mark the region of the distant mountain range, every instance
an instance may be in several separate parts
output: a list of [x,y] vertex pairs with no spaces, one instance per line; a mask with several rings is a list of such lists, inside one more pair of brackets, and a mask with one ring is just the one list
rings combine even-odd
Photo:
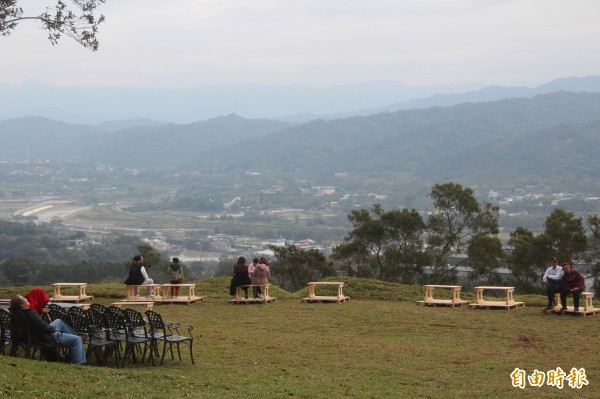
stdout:
[[453,181],[468,185],[489,185],[497,188],[527,185],[543,186],[557,192],[566,190],[600,193],[600,176],[595,159],[600,151],[600,93],[578,93],[562,91],[528,97],[382,113],[331,120],[320,120],[298,124],[262,119],[247,119],[232,115],[189,124],[157,124],[138,120],[139,126],[131,127],[127,124],[77,125],[36,117],[0,121],[0,160],[49,159],[76,159],[125,167],[147,167],[176,169],[178,173],[194,175],[194,179],[216,171],[224,176],[242,176],[249,171],[289,178],[312,178],[318,181],[358,187],[375,192],[418,192],[440,182]]
[[103,87],[99,88],[67,87],[55,87],[41,81],[29,81],[17,86],[0,84],[0,120],[29,116],[40,116],[72,123],[97,124],[108,122],[114,125],[113,121],[150,120],[154,123],[187,123],[205,120],[234,113],[247,118],[263,118],[295,123],[303,123],[318,119],[332,119],[372,115],[376,113],[437,106],[447,106],[470,102],[492,101],[508,98],[527,97],[557,91],[586,92],[600,92],[600,76],[590,76],[559,79],[534,88],[520,87],[490,87],[473,89],[457,86],[418,87],[396,82],[372,82],[326,87],[243,85],[219,85],[176,89]]

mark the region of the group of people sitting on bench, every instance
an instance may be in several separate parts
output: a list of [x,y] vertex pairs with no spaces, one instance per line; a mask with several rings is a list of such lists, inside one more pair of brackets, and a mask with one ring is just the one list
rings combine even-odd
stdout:
[[547,269],[543,277],[543,282],[546,283],[547,288],[548,304],[546,310],[552,309],[557,305],[555,302],[555,294],[560,292],[561,308],[561,314],[567,310],[567,304],[566,299],[569,294],[573,294],[574,311],[578,313],[579,309],[580,294],[585,291],[585,283],[583,275],[577,270],[572,267],[569,262],[563,262],[562,267],[558,265],[558,259],[555,257],[551,257],[551,264]]
[[[144,265],[144,259],[142,255],[137,255],[133,257],[133,263],[130,265],[128,278],[123,282],[127,285],[149,285],[147,294],[147,298],[153,298],[154,294],[152,284],[154,284],[154,280],[149,277]],[[183,267],[178,258],[173,258],[168,270],[170,282],[172,284],[182,284],[184,278],[183,271]],[[175,298],[179,297],[179,291],[180,287],[176,286],[171,288],[171,296]],[[138,287],[135,287],[134,292],[135,296],[139,296]]]
[[269,264],[266,257],[254,258],[252,263],[250,265],[246,265],[246,259],[244,256],[240,256],[233,268],[233,277],[230,286],[230,295],[234,296],[236,295],[237,287],[241,286],[245,294],[245,299],[248,299],[248,285],[253,285],[253,298],[263,298],[263,294],[260,286],[268,284],[270,276],[270,271]]

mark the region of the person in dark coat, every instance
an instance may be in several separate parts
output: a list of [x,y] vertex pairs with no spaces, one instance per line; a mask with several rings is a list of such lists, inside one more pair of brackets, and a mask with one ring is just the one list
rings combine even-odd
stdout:
[[[153,279],[149,278],[149,277],[143,264],[144,260],[143,255],[137,255],[133,257],[133,262],[130,266],[129,271],[129,275],[125,282],[126,285],[150,285],[154,284]],[[147,297],[153,297],[153,286],[148,287]],[[138,287],[135,287],[134,293],[136,297],[138,294]]]
[[566,298],[568,294],[573,294],[574,310],[575,312],[579,311],[579,303],[580,295],[585,289],[585,283],[583,275],[577,270],[572,268],[568,262],[564,262],[562,265],[563,269],[562,284],[562,288],[560,296],[562,308],[561,311],[567,310]]
[[17,295],[11,299],[10,304],[11,312],[19,312],[24,322],[28,325],[31,336],[31,342],[38,344],[56,344],[59,346],[70,348],[71,363],[76,364],[86,364],[86,357],[81,337],[79,337],[75,331],[60,319],[56,319],[51,324],[46,324],[36,312],[35,310],[29,308],[30,304],[26,298],[20,295]]
[[[251,285],[251,281],[248,272],[248,268],[245,257],[240,256],[234,266],[233,275],[230,286],[230,295],[235,296],[236,294],[236,287],[246,285]],[[246,300],[248,297],[248,287],[241,288],[244,290]]]

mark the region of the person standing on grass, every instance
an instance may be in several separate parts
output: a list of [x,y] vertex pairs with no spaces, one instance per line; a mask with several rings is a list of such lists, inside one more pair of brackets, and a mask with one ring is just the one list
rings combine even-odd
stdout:
[[[149,278],[144,266],[143,263],[144,260],[142,255],[137,255],[133,257],[133,262],[130,266],[129,271],[129,275],[125,282],[126,285],[145,285],[154,284],[153,279]],[[153,287],[148,287],[147,297],[153,297]],[[134,294],[138,297],[138,287],[135,287]]]
[[29,301],[24,297],[20,295],[16,295],[11,299],[10,304],[11,312],[20,312],[24,322],[28,325],[31,336],[31,341],[36,344],[56,344],[62,347],[66,347],[70,349],[71,364],[86,364],[86,356],[83,348],[83,344],[82,340],[73,329],[66,324],[61,319],[57,319],[48,324],[44,322],[35,310],[31,309]]
[[555,297],[555,293],[561,293],[563,271],[562,267],[558,266],[558,261],[556,257],[551,257],[551,265],[547,269],[543,277],[543,281],[546,285],[546,289],[548,301],[548,306],[544,309],[548,310],[553,308],[556,304],[554,299]]
[[[248,273],[251,281],[254,286],[256,284],[255,279],[253,276],[255,269],[259,262],[259,258],[254,258],[252,263],[248,266]],[[261,295],[261,292],[260,287],[252,287],[253,291],[253,298],[257,298],[260,293]]]
[[583,275],[577,270],[572,268],[568,262],[562,263],[563,271],[561,296],[561,303],[562,307],[561,312],[567,311],[566,296],[573,293],[574,311],[579,312],[579,300],[581,292],[583,292],[585,288],[585,283]]
[[[264,285],[268,284],[270,276],[270,270],[268,262],[264,256],[259,259],[259,263],[256,267],[253,274],[253,283],[259,285]],[[263,298],[262,292],[258,294],[258,298]]]
[[[230,294],[234,296],[236,295],[237,287],[252,284],[248,272],[248,267],[246,264],[246,259],[244,256],[240,256],[234,266],[233,275],[230,286]],[[248,287],[243,287],[245,294],[245,298],[248,299]]]
[[[182,266],[179,261],[178,257],[174,257],[170,266],[169,267],[169,276],[171,284],[182,284],[184,276]],[[180,287],[171,287],[171,297],[177,298],[179,293]]]

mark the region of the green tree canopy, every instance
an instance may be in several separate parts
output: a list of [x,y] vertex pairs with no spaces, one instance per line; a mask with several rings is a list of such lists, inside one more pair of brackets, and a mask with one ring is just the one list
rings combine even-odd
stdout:
[[547,237],[543,235],[536,235],[528,229],[522,227],[518,227],[515,231],[511,232],[508,245],[512,247],[512,251],[508,257],[507,262],[512,275],[511,282],[516,287],[525,292],[533,292],[537,289],[541,289],[542,279],[542,275],[549,263],[550,253]]
[[589,215],[586,220],[591,233],[588,238],[588,260],[593,264],[592,269],[592,274],[594,282],[594,290],[598,296],[600,293],[600,215]]
[[[450,267],[447,259],[453,254],[467,252],[467,248],[475,246],[470,241],[497,234],[499,230],[498,221],[498,214],[499,208],[488,203],[479,204],[474,196],[473,190],[469,188],[463,188],[460,184],[452,183],[434,185],[430,195],[434,204],[434,208],[428,220],[428,235],[427,239],[428,249],[433,268],[431,279],[434,282],[452,281],[454,272],[457,265]],[[488,249],[495,251],[495,245],[489,245]]]
[[[512,274],[512,283],[526,292],[534,292],[542,288],[542,277],[549,264],[550,257],[557,257],[560,262],[566,261],[570,262],[585,258],[588,244],[581,217],[577,218],[574,213],[557,208],[545,219],[545,231],[537,236],[525,228],[519,227],[512,233],[508,244],[514,248],[507,260]],[[600,226],[600,219],[589,217],[588,222],[592,228],[591,242],[593,242],[594,226]]]
[[387,212],[377,203],[370,211],[364,210],[352,210],[348,217],[354,228],[345,238],[343,243],[334,248],[333,258],[343,261],[346,265],[356,265],[358,276],[367,277],[374,277],[381,280],[394,281],[401,281],[407,283],[415,282],[426,262],[426,258],[422,250],[423,244],[421,237],[426,226],[417,210],[394,210]]
[[317,250],[302,250],[291,244],[288,244],[283,247],[270,246],[270,248],[275,254],[275,259],[270,266],[272,278],[279,286],[289,291],[296,291],[305,287],[309,281],[319,281],[326,277],[335,276],[336,273],[331,263],[327,261],[325,256]]
[[562,209],[557,208],[546,218],[544,235],[547,237],[550,249],[560,262],[566,261],[570,262],[579,257],[587,248],[587,239],[581,218],[577,218],[573,212],[568,212]]

